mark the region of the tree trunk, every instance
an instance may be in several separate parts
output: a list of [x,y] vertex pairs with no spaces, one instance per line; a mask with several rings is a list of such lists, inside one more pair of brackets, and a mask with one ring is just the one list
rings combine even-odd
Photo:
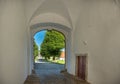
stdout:
[[45,55],[45,60],[47,60],[47,57]]
[[53,60],[55,60],[55,56],[53,56]]

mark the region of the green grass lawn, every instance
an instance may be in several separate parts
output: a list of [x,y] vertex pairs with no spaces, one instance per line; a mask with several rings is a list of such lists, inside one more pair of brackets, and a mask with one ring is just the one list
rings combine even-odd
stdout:
[[65,61],[63,60],[47,60],[50,62],[60,64],[65,64]]
[[[65,60],[61,60],[57,59],[58,60],[52,60],[52,58],[47,60],[44,59],[44,61],[45,61],[53,63],[61,64],[65,64]],[[38,58],[38,55],[35,59],[35,61],[36,61],[40,60]]]

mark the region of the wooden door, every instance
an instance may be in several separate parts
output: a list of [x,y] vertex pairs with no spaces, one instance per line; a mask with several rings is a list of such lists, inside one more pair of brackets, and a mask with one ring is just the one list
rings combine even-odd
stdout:
[[86,72],[87,66],[86,68],[87,60],[87,56],[86,55],[84,56],[77,56],[76,60],[77,58],[76,62],[77,61],[76,65],[77,63],[76,69],[77,69],[76,73],[77,72],[76,74],[78,78],[79,77],[81,79],[86,80]]

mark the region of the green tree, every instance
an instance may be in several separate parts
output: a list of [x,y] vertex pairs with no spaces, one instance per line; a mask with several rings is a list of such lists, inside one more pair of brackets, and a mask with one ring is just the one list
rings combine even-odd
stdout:
[[34,39],[33,46],[33,51],[34,59],[35,59],[37,55],[38,57],[38,51],[39,53],[38,48],[38,47]]
[[47,30],[44,41],[43,42],[41,45],[41,52],[40,52],[43,57],[45,57],[45,59],[50,59],[48,58],[53,57],[53,60],[55,60],[55,57],[59,57],[60,55],[61,50],[60,52],[60,50],[65,47],[65,43],[64,39],[65,41],[64,35],[59,32],[58,32],[54,30]]

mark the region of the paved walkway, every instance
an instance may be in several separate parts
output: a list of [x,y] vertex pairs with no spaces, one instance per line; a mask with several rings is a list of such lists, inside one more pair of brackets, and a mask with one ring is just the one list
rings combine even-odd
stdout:
[[65,84],[65,80],[64,76],[59,72],[64,69],[64,65],[62,65],[51,63],[44,62],[42,63],[36,63],[35,66],[35,70],[37,74],[40,78],[40,84]]

